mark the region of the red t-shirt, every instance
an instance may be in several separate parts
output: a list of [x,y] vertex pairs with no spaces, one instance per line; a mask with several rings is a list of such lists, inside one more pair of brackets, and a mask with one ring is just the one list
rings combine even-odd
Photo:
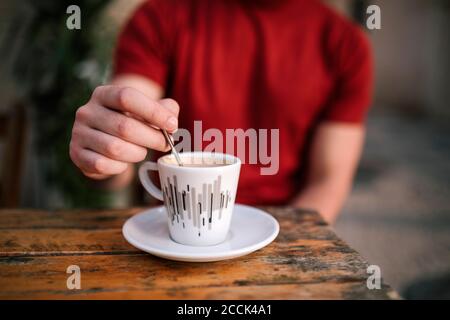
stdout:
[[225,129],[250,128],[279,129],[279,172],[274,175],[260,175],[260,165],[246,164],[242,166],[236,202],[252,204],[286,204],[300,189],[300,178],[306,167],[305,158],[309,141],[318,123],[326,121],[357,123],[363,122],[370,102],[372,90],[372,59],[369,43],[362,31],[352,23],[316,0],[253,1],[219,0],[151,0],[140,6],[126,26],[119,39],[116,53],[114,74],[139,74],[159,83],[165,90],[166,96],[175,99],[180,105],[180,127],[193,131],[193,120],[201,120],[203,129],[218,128],[225,134]]

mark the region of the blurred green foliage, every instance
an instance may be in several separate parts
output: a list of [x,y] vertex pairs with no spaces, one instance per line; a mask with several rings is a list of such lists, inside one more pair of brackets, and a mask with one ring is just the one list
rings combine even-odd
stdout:
[[[99,0],[69,1],[65,0],[21,0],[14,4],[4,31],[1,51],[3,59],[7,59],[10,73],[17,83],[21,98],[25,104],[33,109],[37,151],[50,160],[42,169],[49,184],[55,187],[61,192],[65,205],[75,207],[107,207],[113,194],[93,187],[79,172],[72,163],[69,157],[69,144],[72,126],[76,109],[87,101],[94,87],[102,83],[107,78],[114,44],[115,30],[106,24],[101,24],[103,12],[109,1]],[[81,10],[81,30],[69,30],[66,26],[66,20],[71,15],[65,12],[72,3],[78,5]]]

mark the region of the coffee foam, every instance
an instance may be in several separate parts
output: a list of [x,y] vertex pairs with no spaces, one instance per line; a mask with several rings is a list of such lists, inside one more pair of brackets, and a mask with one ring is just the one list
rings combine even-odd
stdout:
[[[211,166],[223,166],[233,164],[233,161],[232,161],[223,157],[203,156],[193,155],[191,156],[181,156],[181,160],[184,166],[190,166],[200,167],[204,166],[206,167]],[[173,155],[169,155],[162,158],[162,162],[168,164],[174,165],[178,165],[178,163]]]

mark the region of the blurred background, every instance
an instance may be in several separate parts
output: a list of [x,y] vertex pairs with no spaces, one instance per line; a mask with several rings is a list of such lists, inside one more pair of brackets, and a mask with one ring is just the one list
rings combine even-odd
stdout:
[[[363,25],[367,16],[365,11],[368,5],[377,4],[381,9],[381,30],[367,31],[374,49],[376,68],[376,95],[368,121],[367,141],[354,188],[335,227],[337,233],[370,262],[380,266],[383,278],[406,298],[450,297],[450,125],[450,61],[450,2],[446,0],[324,0],[327,4]],[[95,0],[75,1],[82,8],[82,30],[72,31],[66,28],[66,9],[73,1],[2,0],[0,7],[0,207],[27,207],[51,209],[79,207],[125,207],[142,203],[142,193],[136,184],[125,190],[113,193],[99,190],[88,183],[73,166],[69,158],[68,146],[75,110],[87,101],[94,87],[108,81],[111,65],[111,56],[118,31],[141,0]]]

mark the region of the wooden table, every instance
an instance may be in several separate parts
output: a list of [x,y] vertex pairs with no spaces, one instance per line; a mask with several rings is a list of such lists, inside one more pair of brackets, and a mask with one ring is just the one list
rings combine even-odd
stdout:
[[[396,293],[385,284],[379,289],[369,290],[366,285],[368,265],[359,254],[338,238],[317,213],[290,208],[263,207],[279,221],[281,229],[278,237],[272,244],[252,254],[232,260],[207,263],[189,263],[164,260],[140,251],[128,244],[122,236],[121,228],[126,219],[144,208],[121,210],[96,211],[82,210],[60,211],[14,210],[0,210],[0,298],[5,299],[250,299],[389,299],[397,297]],[[81,289],[69,290],[66,284],[68,277],[67,268],[72,265],[80,266],[81,273]]]

